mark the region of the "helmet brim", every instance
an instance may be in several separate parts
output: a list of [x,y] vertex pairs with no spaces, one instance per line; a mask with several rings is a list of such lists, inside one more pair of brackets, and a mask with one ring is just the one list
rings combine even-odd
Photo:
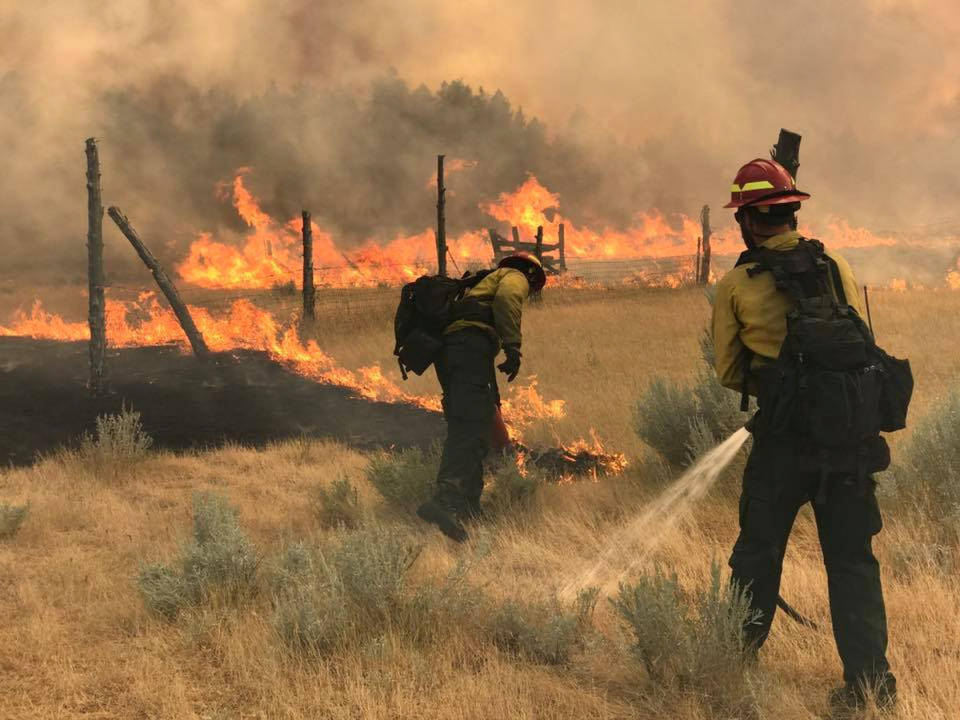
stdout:
[[811,198],[810,194],[798,191],[792,191],[787,193],[778,194],[766,197],[762,197],[752,200],[732,201],[722,207],[726,208],[758,207],[803,202]]

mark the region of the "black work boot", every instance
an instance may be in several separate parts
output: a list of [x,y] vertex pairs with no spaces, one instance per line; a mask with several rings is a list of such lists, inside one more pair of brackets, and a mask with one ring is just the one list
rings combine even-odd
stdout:
[[465,542],[468,538],[468,534],[458,518],[458,513],[456,508],[438,498],[434,498],[420,505],[416,512],[421,519],[437,527],[447,537],[457,542]]
[[489,513],[482,506],[479,498],[467,498],[465,506],[459,514],[462,519],[467,521],[480,522],[488,519]]
[[830,692],[828,700],[832,718],[839,720],[843,718],[849,718],[866,708],[868,696],[872,697],[878,710],[883,711],[892,710],[896,704],[897,692],[895,677],[890,672],[872,682],[862,682],[848,683]]

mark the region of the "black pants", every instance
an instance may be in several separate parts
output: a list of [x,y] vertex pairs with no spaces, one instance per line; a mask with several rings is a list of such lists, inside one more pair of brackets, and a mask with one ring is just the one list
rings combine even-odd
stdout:
[[437,499],[449,507],[464,509],[478,504],[483,490],[483,461],[490,449],[495,411],[499,401],[494,366],[497,350],[495,343],[490,334],[478,328],[469,328],[445,336],[442,350],[435,363],[437,374],[443,393],[443,408],[447,429],[437,481]]
[[[843,664],[845,682],[892,680],[886,658],[887,628],[878,562],[872,551],[872,537],[883,527],[872,479],[864,483],[849,475],[831,475],[826,479],[825,500],[822,504],[812,503],[827,575],[829,599],[835,641]],[[740,505],[740,532],[730,560],[734,580],[750,592],[752,608],[761,612],[760,621],[745,628],[747,639],[759,647],[767,638],[776,608],[785,549],[795,518],[802,505],[816,497],[820,482],[820,474],[797,470],[799,458],[790,440],[755,442],[746,468]]]

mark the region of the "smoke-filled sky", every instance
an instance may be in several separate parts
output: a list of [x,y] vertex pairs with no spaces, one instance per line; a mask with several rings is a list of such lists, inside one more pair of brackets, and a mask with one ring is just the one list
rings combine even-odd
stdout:
[[[739,164],[767,152],[781,125],[804,134],[799,184],[815,196],[805,212],[816,218],[837,214],[869,229],[908,228],[955,218],[960,119],[960,11],[951,0],[860,0],[772,3],[767,0],[678,0],[674,2],[430,0],[327,2],[320,0],[0,0],[0,135],[5,153],[0,239],[3,254],[42,257],[82,242],[85,225],[82,140],[91,135],[101,138],[105,202],[122,206],[145,236],[170,249],[195,230],[214,230],[235,221],[213,190],[236,167],[252,166],[250,184],[271,210],[291,215],[306,205],[345,243],[424,230],[432,221],[431,191],[426,185],[439,151],[479,164],[450,180],[457,203],[450,210],[452,229],[480,222],[478,205],[519,184],[530,170],[561,197],[565,215],[601,225],[623,226],[637,210],[696,213],[701,204],[721,205]],[[449,93],[438,92],[442,83],[460,80],[474,90]]]

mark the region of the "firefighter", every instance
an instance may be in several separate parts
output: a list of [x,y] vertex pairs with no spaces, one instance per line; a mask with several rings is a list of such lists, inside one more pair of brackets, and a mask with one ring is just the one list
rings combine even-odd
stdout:
[[748,592],[752,609],[759,612],[759,619],[743,628],[749,647],[756,652],[768,636],[776,606],[787,539],[800,507],[811,501],[827,574],[833,632],[843,667],[844,685],[831,693],[829,703],[849,709],[861,707],[867,694],[872,692],[880,706],[892,706],[896,697],[896,682],[886,659],[887,627],[878,561],[871,550],[872,537],[880,531],[882,523],[871,474],[889,463],[889,452],[878,432],[874,445],[850,451],[835,461],[817,463],[823,456],[795,431],[760,432],[786,404],[786,383],[777,384],[780,350],[788,335],[787,313],[798,306],[784,289],[790,284],[787,274],[764,271],[757,258],[768,258],[766,269],[791,268],[778,260],[802,247],[819,257],[825,292],[844,299],[850,310],[862,317],[857,281],[844,258],[804,239],[795,229],[796,213],[810,195],[798,190],[789,172],[774,161],[759,158],[743,166],[734,179],[730,204],[747,248],[737,265],[718,282],[712,325],[718,379],[724,386],[744,393],[744,411],[748,394],[758,396],[759,413],[748,424],[755,436],[744,474],[739,513],[740,531],[731,555],[732,580]]
[[531,293],[539,292],[545,284],[546,276],[539,258],[529,253],[518,252],[503,259],[495,270],[488,274],[466,294],[459,304],[470,309],[464,313],[469,319],[455,320],[445,329],[442,348],[435,364],[442,391],[442,405],[447,428],[434,497],[418,508],[417,514],[452,539],[462,543],[468,537],[462,521],[478,515],[483,487],[483,461],[490,449],[496,423],[499,419],[499,398],[494,364],[501,347],[506,359],[496,366],[511,383],[518,374],[521,364],[521,320],[523,303]]

